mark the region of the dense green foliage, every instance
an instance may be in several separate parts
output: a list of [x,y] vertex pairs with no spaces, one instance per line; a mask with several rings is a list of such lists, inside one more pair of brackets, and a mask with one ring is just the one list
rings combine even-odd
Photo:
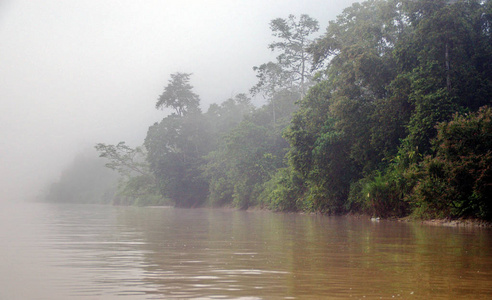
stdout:
[[208,184],[201,175],[203,171],[201,167],[204,163],[204,157],[212,148],[210,134],[210,129],[205,118],[200,112],[186,114],[182,116],[173,114],[165,118],[159,123],[157,123],[150,127],[145,141],[145,146],[148,150],[148,160],[150,164],[150,168],[159,181],[158,184],[163,194],[175,201],[176,206],[183,207],[193,207],[202,204],[206,199],[208,191]]
[[[204,114],[201,110],[198,96],[189,83],[191,74],[174,73],[155,106],[173,108],[174,112],[149,128],[145,142],[147,171],[132,175],[125,183],[127,191],[156,191],[179,207],[214,206],[232,206],[244,209],[254,205],[285,211],[317,211],[334,214],[358,212],[384,217],[413,215],[423,217],[462,217],[491,218],[491,159],[492,49],[492,1],[400,0],[369,0],[349,7],[327,26],[325,34],[313,40],[311,35],[319,30],[318,22],[306,15],[275,19],[269,24],[275,39],[268,47],[278,54],[275,62],[268,62],[254,68],[259,82],[250,89],[251,95],[262,95],[267,101],[261,108],[254,107],[246,94],[240,94],[220,104],[212,104]],[[123,165],[131,149],[122,149],[124,154],[108,165],[113,168]],[[100,144],[108,159],[115,146]]]
[[432,144],[435,154],[427,156],[414,170],[411,176],[416,182],[413,188],[413,192],[409,194],[408,201],[416,207],[416,212],[422,214],[426,217],[436,217],[450,216],[454,217],[469,216],[490,219],[492,214],[492,107],[483,107],[478,112],[461,116],[457,114],[450,122],[440,123],[437,127],[438,133]]
[[[463,194],[458,201],[451,198],[451,181],[440,181],[443,187],[432,194],[424,188],[438,188],[426,179],[425,170],[442,154],[431,144],[437,133],[436,123],[450,121],[454,113],[472,112],[491,103],[492,83],[491,68],[492,56],[490,24],[491,6],[489,1],[459,1],[451,5],[444,1],[369,1],[348,7],[337,20],[330,22],[326,34],[310,46],[316,63],[327,66],[320,69],[321,80],[300,103],[300,108],[285,134],[291,146],[288,156],[292,168],[305,188],[299,198],[303,200],[303,206],[332,213],[360,210],[380,216],[403,216],[417,207],[422,216],[430,209],[436,210],[435,200],[457,206],[451,211],[444,210],[444,206],[436,207],[442,216],[462,216],[485,217],[483,202],[492,200],[474,190],[455,172],[454,184]],[[486,170],[484,163],[472,171],[466,169],[472,182]],[[465,161],[479,154],[469,147],[459,159]],[[485,177],[477,185],[490,185],[490,178]],[[448,161],[452,170],[460,160]],[[477,147],[485,147],[484,141],[476,139]],[[479,205],[469,198],[481,198]],[[439,135],[445,139],[451,136]]]

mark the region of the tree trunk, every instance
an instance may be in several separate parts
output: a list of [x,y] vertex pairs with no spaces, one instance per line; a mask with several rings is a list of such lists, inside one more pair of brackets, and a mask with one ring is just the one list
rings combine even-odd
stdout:
[[445,57],[446,75],[446,85],[448,92],[451,90],[451,86],[450,71],[449,52],[449,47],[447,42],[446,41],[445,48]]

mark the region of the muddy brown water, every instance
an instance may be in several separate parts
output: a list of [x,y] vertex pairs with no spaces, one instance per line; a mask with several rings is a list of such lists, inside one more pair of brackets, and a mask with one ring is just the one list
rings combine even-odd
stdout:
[[0,299],[315,299],[492,299],[492,230],[485,228],[454,228],[388,221],[373,221],[363,218],[271,213],[263,211],[250,212],[229,210],[120,207],[88,205],[67,205],[28,203],[5,206],[0,212],[0,237],[3,241],[0,251]]

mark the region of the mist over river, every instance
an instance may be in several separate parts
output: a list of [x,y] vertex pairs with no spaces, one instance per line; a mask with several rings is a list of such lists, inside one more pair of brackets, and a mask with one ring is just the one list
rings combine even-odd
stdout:
[[492,230],[480,228],[453,228],[387,221],[376,222],[362,218],[293,214],[280,214],[262,211],[123,207],[84,205],[22,203],[3,207],[0,213],[0,236],[2,243],[0,250],[0,299],[280,299],[395,299],[488,299],[492,293]]

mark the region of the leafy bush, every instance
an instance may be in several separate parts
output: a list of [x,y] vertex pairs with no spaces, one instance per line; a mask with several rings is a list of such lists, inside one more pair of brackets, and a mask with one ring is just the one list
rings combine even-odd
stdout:
[[277,211],[298,211],[303,209],[302,194],[302,183],[298,175],[290,168],[282,168],[264,185],[264,189],[260,197],[260,204],[268,206],[269,209]]
[[408,211],[408,204],[403,199],[405,190],[407,189],[405,180],[400,172],[395,169],[390,169],[385,175],[377,171],[370,181],[366,179],[360,191],[361,198],[365,200],[365,209],[374,216],[381,217],[397,217],[405,215]]
[[416,214],[427,217],[439,217],[445,215],[453,217],[473,217],[490,219],[492,215],[492,108],[483,106],[478,112],[462,116],[455,114],[453,121],[440,123],[437,127],[438,133],[432,144],[436,152],[435,157],[427,156],[420,165],[417,174],[418,180],[409,199],[416,208]]

